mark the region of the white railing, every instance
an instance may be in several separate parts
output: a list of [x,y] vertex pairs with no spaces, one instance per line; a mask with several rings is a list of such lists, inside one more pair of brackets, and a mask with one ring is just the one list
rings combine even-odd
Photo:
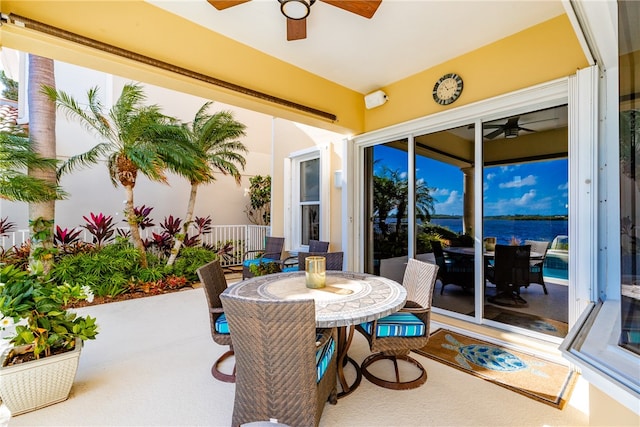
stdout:
[[[270,234],[270,226],[246,225],[212,225],[210,233],[203,235],[203,240],[202,244],[218,249],[228,244],[231,248],[230,252],[224,256],[220,258],[221,264],[224,266],[241,265],[242,261],[242,257],[245,251],[250,250],[258,250],[264,248],[265,237]],[[4,250],[8,250],[15,246],[18,247],[29,239],[29,230],[24,229],[6,233],[0,237],[0,245]],[[143,239],[150,238],[153,233],[161,234],[163,230],[159,227],[141,229],[141,236]],[[88,231],[83,229],[83,233],[79,236],[82,241],[90,243],[93,237]],[[124,232],[129,232],[129,227],[116,227]],[[192,234],[196,231],[194,227],[191,232]]]

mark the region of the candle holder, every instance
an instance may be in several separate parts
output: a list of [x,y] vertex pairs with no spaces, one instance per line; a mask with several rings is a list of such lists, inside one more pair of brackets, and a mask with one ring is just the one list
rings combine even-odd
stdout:
[[320,288],[325,287],[326,283],[326,258],[321,256],[310,256],[305,259],[305,268],[306,286],[309,288]]

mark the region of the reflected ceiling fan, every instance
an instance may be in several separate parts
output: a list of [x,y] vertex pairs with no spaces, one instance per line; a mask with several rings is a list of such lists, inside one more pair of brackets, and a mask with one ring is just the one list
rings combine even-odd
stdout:
[[493,139],[503,134],[505,138],[514,138],[518,137],[520,131],[535,132],[535,130],[519,126],[519,122],[520,116],[509,118],[505,124],[486,124],[482,126],[486,129],[490,129],[494,128],[496,129],[483,137],[490,139]]
[[[309,15],[311,7],[317,0],[277,0],[280,4],[280,9],[282,13],[287,19],[287,41],[306,39],[306,19]],[[331,5],[366,18],[370,18],[374,15],[382,0],[357,0],[353,1],[339,0],[319,0]],[[206,0],[218,10],[223,10],[252,0]]]

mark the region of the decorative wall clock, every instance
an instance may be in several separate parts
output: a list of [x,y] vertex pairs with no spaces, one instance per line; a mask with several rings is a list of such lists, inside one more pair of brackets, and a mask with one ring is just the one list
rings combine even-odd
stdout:
[[449,105],[458,99],[463,89],[463,81],[461,77],[453,72],[442,76],[436,83],[433,89],[433,95],[434,101],[441,105]]

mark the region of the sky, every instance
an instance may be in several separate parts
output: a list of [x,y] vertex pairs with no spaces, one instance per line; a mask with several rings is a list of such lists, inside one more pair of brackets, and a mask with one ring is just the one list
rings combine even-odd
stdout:
[[[488,167],[483,169],[484,185],[483,199],[484,201],[484,216],[507,215],[568,215],[568,159],[557,159],[555,160],[525,163],[503,166]],[[435,213],[446,215],[462,215],[463,205],[463,174],[458,167],[424,157],[417,157],[416,162],[416,178],[425,180],[435,200]],[[375,174],[385,165],[393,170],[407,171],[407,152],[381,145],[374,148]]]

